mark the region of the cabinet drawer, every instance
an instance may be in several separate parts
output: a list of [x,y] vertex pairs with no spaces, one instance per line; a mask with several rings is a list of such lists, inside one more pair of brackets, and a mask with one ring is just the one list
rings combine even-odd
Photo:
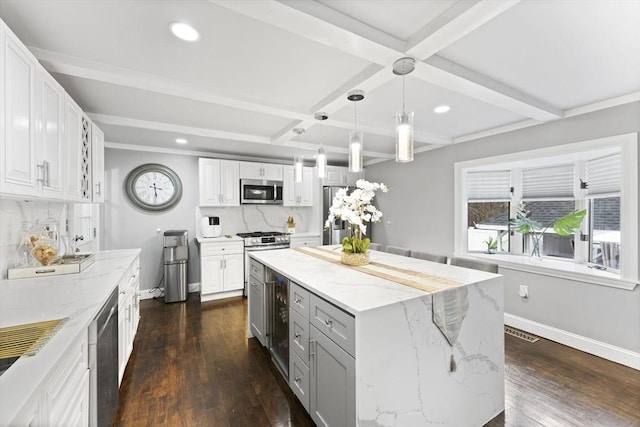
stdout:
[[290,309],[289,324],[290,333],[289,334],[290,348],[304,361],[308,364],[309,358],[309,321],[301,316],[301,315],[294,310]]
[[291,389],[303,405],[309,414],[309,368],[298,356],[292,349],[290,352],[289,383]]
[[207,243],[201,244],[201,256],[207,256],[218,255],[243,253],[244,247],[242,242],[231,242],[233,243],[217,244]]
[[260,282],[264,282],[264,265],[259,262],[255,260],[251,259],[250,262],[250,276],[254,277],[256,279]]
[[305,289],[293,282],[290,282],[290,297],[289,302],[290,306],[307,320],[309,319],[309,303],[310,293]]
[[69,404],[70,395],[79,387],[83,379],[84,375],[88,370],[88,334],[84,333],[70,347],[58,363],[54,369],[54,373],[48,382],[46,389],[47,398],[50,403],[50,411],[57,412],[62,408]]
[[309,246],[307,247],[319,246],[321,245],[319,236],[315,237],[299,237],[291,236],[290,241],[290,246],[292,247]]
[[313,294],[310,294],[310,323],[323,333],[353,357],[355,357],[355,321],[354,317],[328,302],[320,298]]

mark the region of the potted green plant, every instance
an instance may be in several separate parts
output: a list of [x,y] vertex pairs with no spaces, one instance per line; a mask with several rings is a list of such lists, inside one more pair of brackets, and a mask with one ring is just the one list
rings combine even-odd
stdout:
[[[530,256],[541,258],[540,242],[544,234],[549,228],[544,226],[538,221],[531,219],[531,211],[526,211],[524,203],[521,203],[516,213],[516,217],[509,220],[509,223],[512,229],[523,234],[531,234],[533,245]],[[559,235],[566,236],[573,234],[580,228],[586,214],[586,210],[577,210],[555,220],[552,227],[553,231]]]
[[381,183],[373,183],[361,179],[356,182],[356,188],[348,195],[348,187],[339,190],[333,200],[325,226],[327,229],[337,218],[347,221],[349,225],[349,236],[344,238],[342,242],[342,263],[350,265],[364,265],[368,263],[368,248],[371,240],[365,237],[367,227],[366,222],[375,223],[381,221],[382,213],[372,203],[375,197],[375,191],[389,192],[388,187]]
[[497,237],[490,236],[489,239],[483,242],[487,245],[487,249],[486,253],[491,254],[495,254],[497,250],[498,246],[498,241]]

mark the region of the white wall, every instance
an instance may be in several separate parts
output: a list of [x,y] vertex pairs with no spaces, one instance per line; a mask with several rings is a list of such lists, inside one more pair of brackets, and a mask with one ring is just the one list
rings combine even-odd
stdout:
[[[464,143],[446,147],[416,155],[414,162],[407,164],[385,162],[367,167],[367,176],[370,181],[383,182],[391,187],[390,193],[376,195],[378,206],[384,214],[383,223],[374,225],[375,240],[379,243],[396,245],[451,256],[454,250],[454,162],[469,160],[588,140],[603,137],[640,131],[640,102],[621,106]],[[505,276],[505,311],[517,316],[638,353],[640,352],[640,334],[637,329],[640,322],[640,288],[630,291],[531,274],[508,272]],[[528,300],[517,297],[519,284],[528,284],[530,296]]]
[[[158,285],[162,286],[163,263],[162,256],[163,232],[172,229],[188,229],[190,243],[189,254],[188,283],[196,283],[200,282],[199,265],[199,255],[195,241],[196,233],[196,218],[199,214],[220,216],[224,234],[235,234],[239,232],[283,230],[288,216],[295,216],[298,231],[310,230],[312,226],[312,208],[292,208],[280,206],[262,206],[250,205],[238,207],[218,208],[203,208],[201,212],[198,207],[198,157],[187,155],[164,154],[108,148],[105,151],[105,178],[107,190],[104,211],[102,247],[108,249],[142,248],[141,261],[141,290],[151,289]],[[124,184],[127,175],[133,168],[146,163],[158,163],[168,166],[178,174],[183,184],[183,193],[181,201],[171,210],[158,213],[145,212],[133,206],[126,195]]]

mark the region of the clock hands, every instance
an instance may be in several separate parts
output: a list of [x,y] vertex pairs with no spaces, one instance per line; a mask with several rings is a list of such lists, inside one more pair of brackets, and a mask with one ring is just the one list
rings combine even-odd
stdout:
[[158,196],[157,190],[163,191],[163,189],[156,186],[156,185],[155,181],[152,186],[151,184],[149,187],[154,189],[155,198],[159,197]]

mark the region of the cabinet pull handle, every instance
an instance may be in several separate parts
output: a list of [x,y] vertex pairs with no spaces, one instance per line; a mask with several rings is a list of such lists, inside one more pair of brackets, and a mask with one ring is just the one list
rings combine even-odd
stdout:
[[297,383],[299,383],[301,379],[301,377],[297,376],[294,378],[294,382]]
[[37,178],[37,182],[39,182],[43,184],[44,185],[46,185],[46,178],[45,165],[46,161],[43,161],[42,164],[37,165],[37,169],[41,171],[40,175],[41,177],[42,178]]
[[50,184],[50,162],[48,161],[44,161],[46,176],[46,184],[49,188]]
[[332,319],[325,319],[325,325],[329,326],[330,328],[332,324]]
[[[315,355],[315,348],[312,344],[315,344],[316,342],[315,340],[311,340],[310,338],[309,343],[309,351],[310,349],[309,356],[310,358]],[[311,352],[312,347],[314,350],[312,351]]]
[[99,196],[101,195],[101,182],[97,182],[96,185],[96,195]]
[[296,298],[295,301],[295,303],[300,305],[302,300],[300,299],[302,298]]
[[295,333],[294,336],[296,338],[298,338],[302,335],[299,333]]

